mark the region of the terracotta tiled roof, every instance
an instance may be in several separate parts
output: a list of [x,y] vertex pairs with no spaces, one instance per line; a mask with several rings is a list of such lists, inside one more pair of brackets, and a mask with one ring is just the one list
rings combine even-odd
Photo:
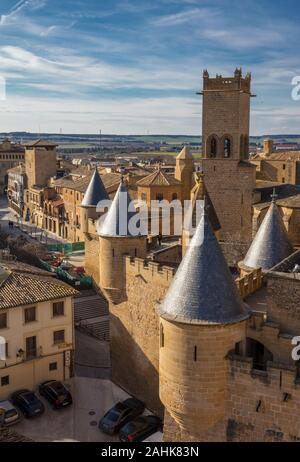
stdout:
[[25,273],[34,275],[38,275],[48,277],[54,278],[56,277],[55,273],[51,273],[47,271],[25,263],[17,261],[1,261],[0,263],[0,267],[8,270],[14,272],[21,273]]
[[180,185],[180,182],[172,176],[165,173],[159,168],[154,172],[137,182],[137,186],[165,186],[176,185]]
[[267,160],[274,161],[278,160],[285,161],[291,160],[294,161],[300,161],[300,151],[285,151],[281,152],[275,152],[267,156],[265,156],[261,154],[256,155],[253,159],[254,160],[262,160],[269,161]]
[[[54,186],[58,186],[68,188],[80,192],[85,193],[89,185],[93,172],[88,173],[90,174],[82,178],[74,180],[71,176],[60,178],[54,181]],[[113,173],[102,174],[101,177],[102,181],[106,189],[110,188],[116,184],[116,190],[119,185],[121,177],[121,174]]]
[[32,304],[40,302],[73,296],[77,294],[76,290],[64,283],[50,277],[43,277],[31,274],[12,272],[8,272],[6,277],[0,286],[0,310],[10,308]]

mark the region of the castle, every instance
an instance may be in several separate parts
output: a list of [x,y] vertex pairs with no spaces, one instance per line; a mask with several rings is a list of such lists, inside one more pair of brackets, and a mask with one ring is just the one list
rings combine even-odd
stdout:
[[[202,174],[195,175],[192,157],[187,147],[177,156],[175,178],[159,170],[140,181],[137,194],[144,200],[170,198],[201,200],[204,204],[204,211],[188,246],[186,229],[180,239],[163,239],[163,245],[156,246],[156,236],[133,235],[120,223],[119,204],[122,193],[130,201],[126,182],[121,182],[108,213],[98,226],[97,202],[108,197],[97,170],[93,176],[81,206],[81,218],[86,244],[86,267],[109,302],[112,368],[112,379],[134,395],[144,400],[149,408],[164,417],[164,441],[300,441],[300,377],[298,363],[292,359],[292,338],[300,333],[300,310],[298,304],[300,293],[300,275],[297,269],[300,262],[300,251],[293,247],[274,192],[269,200],[268,210],[259,227],[253,226],[253,204],[258,193],[255,182],[255,168],[248,159],[251,76],[237,69],[232,78],[210,77],[206,70],[203,75],[203,145]],[[229,267],[238,261],[239,274],[231,274]]]

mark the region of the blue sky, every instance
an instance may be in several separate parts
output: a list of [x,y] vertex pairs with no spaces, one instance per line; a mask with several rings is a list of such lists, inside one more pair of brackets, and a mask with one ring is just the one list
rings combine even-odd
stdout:
[[0,102],[0,131],[22,130],[72,133],[94,133],[101,129],[105,133],[136,134],[201,134],[201,99],[195,93],[201,89],[202,69],[207,68],[211,74],[232,75],[236,66],[242,66],[244,72],[252,71],[253,91],[258,97],[252,100],[251,134],[300,133],[300,102],[291,99],[292,78],[300,74],[300,6],[297,0],[257,1],[209,0],[0,0],[0,74],[7,82],[7,99]]

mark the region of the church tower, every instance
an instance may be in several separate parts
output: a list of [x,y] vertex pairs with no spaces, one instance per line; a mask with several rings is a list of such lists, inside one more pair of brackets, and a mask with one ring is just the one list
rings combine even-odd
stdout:
[[202,130],[203,170],[205,174],[206,186],[221,223],[222,229],[222,239],[246,242],[250,242],[252,235],[252,194],[255,187],[255,167],[248,162],[249,150],[249,127],[251,88],[251,77],[250,73],[243,77],[241,69],[236,69],[233,77],[222,77],[221,75],[211,78],[206,70],[203,74],[203,105]]

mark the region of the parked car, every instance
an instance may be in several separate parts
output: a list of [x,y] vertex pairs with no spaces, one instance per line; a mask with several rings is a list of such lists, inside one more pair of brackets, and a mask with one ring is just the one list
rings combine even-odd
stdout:
[[122,402],[119,402],[105,414],[99,423],[99,428],[104,432],[108,434],[112,435],[116,433],[128,422],[133,419],[142,414],[145,408],[144,403],[134,398],[129,398]]
[[14,405],[18,407],[27,418],[38,416],[44,413],[45,409],[43,404],[40,399],[36,396],[34,392],[26,389],[22,389],[13,393],[11,396],[11,400]]
[[147,438],[151,435],[162,429],[162,423],[161,419],[156,416],[152,415],[138,417],[131,421],[121,428],[119,435],[120,441],[125,442],[140,442]]
[[60,409],[64,407],[68,406],[72,404],[72,397],[70,392],[61,382],[54,380],[49,380],[42,383],[39,387],[39,391],[40,395],[44,397],[52,405],[54,409]]
[[0,427],[2,426],[6,427],[14,424],[19,422],[21,417],[20,413],[19,412],[13,404],[8,400],[2,400],[4,401],[0,401]]

